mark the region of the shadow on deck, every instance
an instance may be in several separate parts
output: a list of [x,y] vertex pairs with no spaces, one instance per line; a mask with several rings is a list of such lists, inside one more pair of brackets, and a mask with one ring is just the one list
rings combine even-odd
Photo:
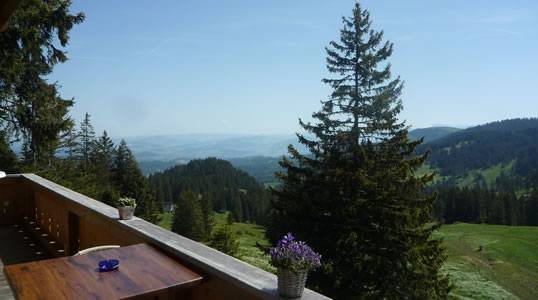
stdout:
[[45,259],[54,258],[33,236],[23,225],[2,225],[0,228],[0,270],[2,270],[0,273],[0,299],[14,299],[13,295],[3,271],[4,265],[9,265],[41,260]]

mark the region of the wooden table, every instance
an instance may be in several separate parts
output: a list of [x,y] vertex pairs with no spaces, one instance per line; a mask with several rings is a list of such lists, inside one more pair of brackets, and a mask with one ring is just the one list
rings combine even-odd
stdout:
[[[18,299],[110,299],[143,298],[155,295],[163,296],[172,295],[179,289],[201,283],[202,277],[146,243],[134,245],[76,256],[65,257],[7,266],[3,269],[13,290]],[[119,259],[119,270],[107,272],[98,272],[98,262],[107,259]]]

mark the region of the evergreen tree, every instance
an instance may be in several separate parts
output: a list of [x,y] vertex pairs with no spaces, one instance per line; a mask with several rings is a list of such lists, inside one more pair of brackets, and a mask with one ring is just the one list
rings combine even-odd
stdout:
[[538,188],[534,187],[532,192],[530,196],[527,200],[526,209],[526,224],[530,226],[538,226]]
[[96,173],[96,178],[99,188],[99,192],[98,199],[106,204],[113,205],[114,201],[120,197],[113,184],[113,176],[112,171],[114,154],[115,154],[114,144],[105,130],[102,136],[97,139],[93,144],[90,157],[91,157],[91,163],[90,168],[95,175]]
[[78,158],[76,152],[80,145],[78,141],[79,137],[77,132],[76,131],[73,122],[67,129],[61,138],[60,146],[63,150],[63,152],[66,156],[68,160],[75,160]]
[[[69,40],[69,32],[75,24],[81,23],[85,16],[81,13],[74,15],[68,11],[72,1],[60,0],[22,0],[10,19],[10,25],[7,30],[0,35],[0,87],[0,130],[5,130],[8,135],[14,134],[18,136],[22,131],[26,131],[26,137],[32,136],[32,140],[27,142],[27,150],[39,153],[30,153],[33,159],[34,154],[39,156],[41,149],[38,140],[50,137],[49,132],[44,137],[38,137],[36,133],[28,133],[29,128],[35,129],[39,125],[41,130],[48,130],[47,126],[66,119],[67,107],[72,106],[72,101],[62,99],[56,95],[56,83],[47,83],[43,78],[52,72],[54,65],[67,61],[66,53],[60,49],[66,46]],[[52,129],[52,143],[57,139]]]
[[341,31],[340,42],[330,42],[331,48],[327,48],[327,66],[329,71],[341,77],[322,80],[333,88],[333,92],[327,101],[322,102],[322,110],[313,114],[316,124],[300,122],[301,127],[316,137],[312,139],[298,133],[299,141],[310,149],[311,155],[302,155],[290,144],[289,149],[292,159],[284,157],[281,165],[287,172],[277,174],[282,181],[281,191],[274,191],[277,197],[273,204],[272,219],[267,233],[273,242],[290,230],[298,239],[306,241],[323,256],[323,267],[309,276],[311,286],[335,298],[343,299],[358,298],[394,299],[401,298],[433,299],[447,297],[449,286],[448,278],[440,274],[440,267],[445,258],[442,240],[432,238],[432,233],[440,227],[440,223],[428,224],[435,196],[422,197],[420,192],[433,176],[414,177],[413,172],[426,159],[426,155],[410,158],[421,141],[409,142],[406,126],[396,118],[402,107],[399,97],[403,86],[398,78],[391,80],[390,64],[382,64],[392,53],[392,44],[388,42],[381,45],[383,34],[370,29],[370,14],[356,4],[351,18],[343,18],[344,27]]
[[232,225],[232,224],[237,221],[236,220],[233,213],[230,211],[228,211],[227,214],[226,221],[228,225]]
[[212,233],[210,239],[209,246],[219,251],[235,257],[240,259],[239,246],[239,241],[237,237],[233,232],[229,225],[218,225]]
[[93,147],[95,140],[95,133],[93,125],[91,124],[90,117],[89,113],[86,112],[84,120],[81,122],[79,134],[78,135],[80,140],[79,145],[79,151],[82,158],[83,168],[86,171],[90,162],[90,157]]
[[211,233],[215,224],[214,212],[213,210],[211,198],[206,194],[203,194],[201,200],[201,207],[203,216],[204,230],[204,239],[209,239],[211,235]]
[[204,230],[203,215],[198,195],[190,189],[181,194],[178,200],[178,204],[175,210],[172,226],[172,231],[196,241],[203,241],[205,234]]
[[65,100],[58,96],[56,86],[47,84],[44,80],[38,77],[25,77],[25,86],[19,94],[24,98],[24,106],[19,106],[17,110],[18,124],[24,139],[24,144],[23,161],[28,171],[33,171],[37,173],[51,171],[55,158],[55,153],[60,145],[60,139],[61,133],[67,131],[70,127],[73,121],[67,115],[69,107],[73,105],[73,100]]
[[18,172],[18,164],[16,155],[11,149],[7,140],[6,134],[2,131],[0,131],[0,171],[3,171],[7,173],[13,173]]
[[111,174],[111,169],[113,164],[114,150],[114,144],[110,138],[105,130],[102,136],[94,142],[93,146],[91,151],[92,163],[107,180],[108,181]]
[[125,140],[121,140],[116,152],[113,162],[113,167],[112,171],[113,175],[114,183],[120,195],[124,197],[131,197],[137,199],[137,206],[135,212],[136,215],[150,222],[154,223],[158,223],[158,214],[160,210],[158,205],[155,200],[155,196],[150,187],[147,178],[144,177],[131,151],[126,144]]

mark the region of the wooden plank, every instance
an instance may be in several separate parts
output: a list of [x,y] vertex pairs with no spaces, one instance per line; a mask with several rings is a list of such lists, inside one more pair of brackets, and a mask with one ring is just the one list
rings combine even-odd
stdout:
[[[175,295],[176,290],[191,287],[201,283],[202,277],[151,246],[145,243],[77,256],[72,256],[8,266],[4,269],[18,299],[52,299],[56,300],[92,298],[99,299],[123,299],[152,296],[156,295],[166,298]],[[100,260],[116,258],[121,262],[118,270],[104,273],[99,272],[97,267]]]
[[72,255],[76,254],[80,250],[79,246],[80,236],[80,221],[78,216],[70,212],[68,214],[68,241],[66,249],[67,255]]

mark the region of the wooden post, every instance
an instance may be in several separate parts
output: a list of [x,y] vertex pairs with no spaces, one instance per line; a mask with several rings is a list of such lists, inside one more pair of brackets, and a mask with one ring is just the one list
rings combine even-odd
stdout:
[[68,234],[67,239],[68,237],[68,242],[66,246],[66,253],[70,256],[75,254],[78,253],[79,249],[79,241],[80,237],[79,228],[79,219],[78,215],[75,214],[70,211],[68,213],[68,226],[67,230]]

